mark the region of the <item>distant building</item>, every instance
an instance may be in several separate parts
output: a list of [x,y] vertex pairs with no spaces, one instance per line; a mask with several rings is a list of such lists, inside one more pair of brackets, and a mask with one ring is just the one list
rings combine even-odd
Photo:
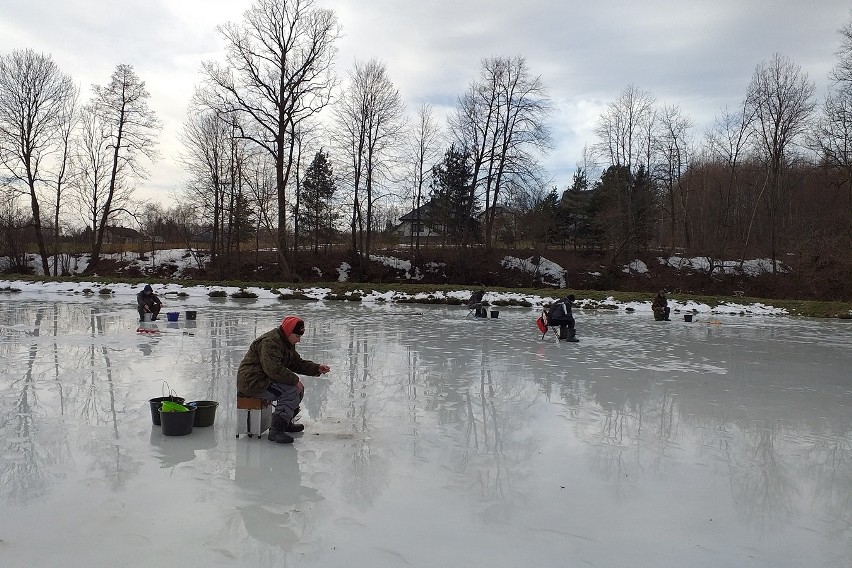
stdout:
[[139,244],[145,242],[146,240],[144,236],[136,230],[129,228],[113,226],[107,226],[104,231],[104,235],[103,242],[106,244]]
[[396,232],[400,237],[407,238],[418,235],[422,238],[442,235],[444,226],[436,221],[436,207],[433,199],[429,201],[399,218],[400,222],[395,229]]

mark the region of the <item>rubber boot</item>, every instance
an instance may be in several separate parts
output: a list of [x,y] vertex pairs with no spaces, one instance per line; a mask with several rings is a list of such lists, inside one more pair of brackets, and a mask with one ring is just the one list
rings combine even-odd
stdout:
[[567,330],[567,326],[565,325],[560,325],[558,339],[561,340],[566,340],[568,339]]
[[568,330],[567,342],[578,342],[580,341],[576,338],[576,334],[575,329],[572,328]]
[[272,414],[272,421],[268,435],[268,440],[273,442],[282,443],[294,443],[294,438],[287,433],[287,429],[288,423],[283,417],[277,414]]

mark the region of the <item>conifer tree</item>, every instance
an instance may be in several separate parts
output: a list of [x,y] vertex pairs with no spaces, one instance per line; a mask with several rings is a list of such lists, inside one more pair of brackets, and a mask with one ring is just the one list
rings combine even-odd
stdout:
[[312,239],[314,252],[318,252],[320,239],[324,239],[327,245],[333,233],[335,225],[339,217],[339,213],[334,210],[332,201],[336,190],[331,163],[328,154],[320,150],[316,154],[303,179],[300,198],[299,225]]

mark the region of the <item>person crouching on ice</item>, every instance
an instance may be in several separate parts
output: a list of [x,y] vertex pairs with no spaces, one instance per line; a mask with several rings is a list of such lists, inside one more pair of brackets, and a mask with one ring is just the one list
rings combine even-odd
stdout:
[[564,298],[559,300],[552,305],[547,314],[547,326],[559,326],[559,339],[571,342],[577,342],[575,331],[575,321],[572,312],[572,307],[576,297],[572,294]]
[[152,286],[150,284],[146,284],[141,292],[137,293],[137,310],[139,314],[140,321],[144,321],[144,317],[146,313],[151,314],[151,321],[156,320],[161,308],[162,304],[159,298],[153,292]]
[[330,366],[302,359],[296,351],[296,344],[300,341],[305,329],[304,320],[295,316],[286,316],[280,326],[258,337],[252,342],[239,367],[237,377],[237,389],[240,396],[256,397],[273,402],[275,408],[268,436],[269,441],[281,443],[293,443],[294,439],[289,433],[304,431],[304,425],[292,422],[299,411],[299,404],[303,398],[304,388],[297,374],[312,376],[319,376],[330,372]]
[[670,307],[668,306],[667,299],[664,292],[660,291],[653,301],[652,304],[652,309],[655,321],[670,321]]

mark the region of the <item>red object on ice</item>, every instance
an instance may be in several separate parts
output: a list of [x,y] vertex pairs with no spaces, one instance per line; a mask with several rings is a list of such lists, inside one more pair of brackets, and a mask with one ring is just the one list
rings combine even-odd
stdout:
[[137,328],[137,333],[159,333],[159,330],[157,329]]
[[539,316],[536,321],[536,325],[538,328],[542,333],[546,333],[548,329],[544,321],[544,317],[543,316]]

